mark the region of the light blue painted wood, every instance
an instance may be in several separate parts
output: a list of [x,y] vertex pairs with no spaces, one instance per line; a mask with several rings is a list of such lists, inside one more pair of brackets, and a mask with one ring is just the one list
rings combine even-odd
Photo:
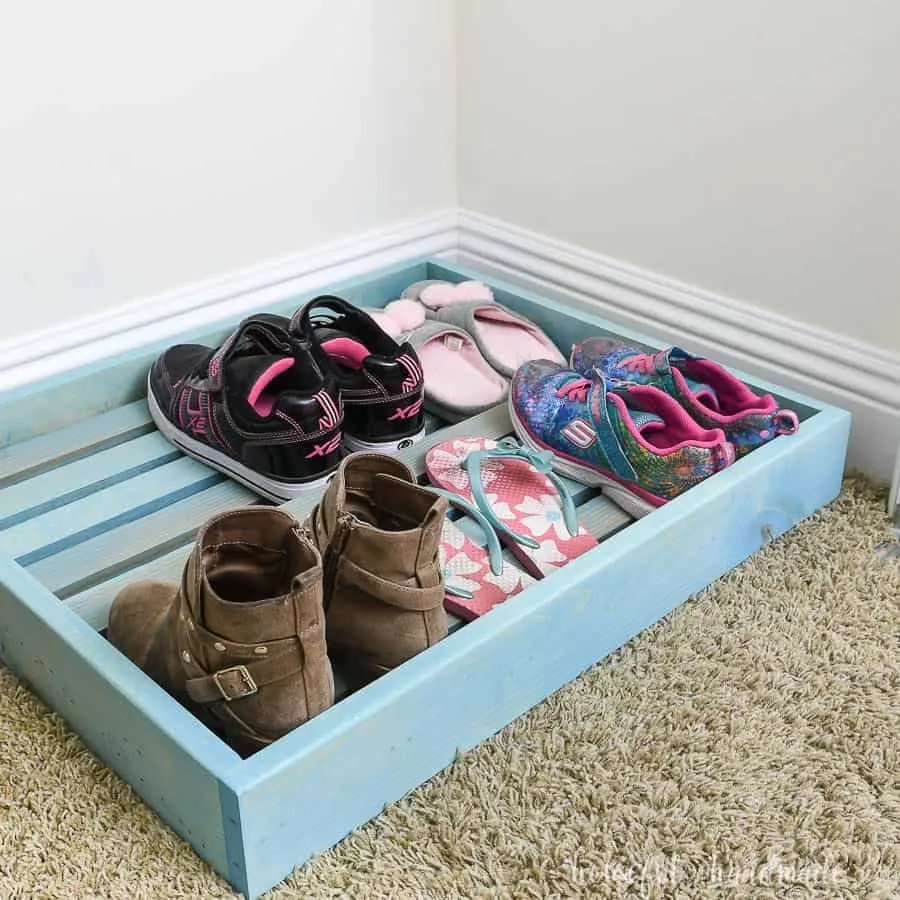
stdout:
[[[179,523],[166,516],[167,505],[182,502],[182,488],[200,499],[221,476],[191,460],[179,460],[17,525],[1,536],[37,570],[56,573],[76,594],[63,603],[11,559],[0,557],[0,656],[32,684],[52,707],[223,875],[253,898],[316,852],[326,848],[394,800],[586,668],[835,495],[839,489],[849,426],[849,414],[778,388],[772,392],[789,399],[805,420],[797,436],[777,439],[658,511],[611,535],[601,546],[538,584],[519,599],[456,631],[446,641],[347,699],[251,759],[243,762],[95,633],[90,626],[102,627],[113,589],[144,572],[179,577],[188,543],[82,591],[68,578],[104,577],[179,539]],[[161,347],[148,347],[132,355],[109,360],[0,396],[0,444],[57,431],[0,455],[0,477],[20,478],[79,456],[75,432],[105,448],[120,440],[108,425],[142,390],[144,373]],[[362,305],[382,305],[420,277],[487,280],[501,300],[531,316],[562,344],[617,327],[473,272],[420,262],[331,289]],[[463,424],[450,434],[508,434],[505,407],[483,419]],[[598,529],[618,529],[621,517],[599,497],[581,507]],[[445,430],[408,452],[418,472],[428,443],[448,438]],[[100,534],[121,542],[125,556],[100,549]],[[92,555],[86,568],[77,569],[77,543]],[[159,527],[141,531],[141,516]],[[98,412],[112,417],[98,425]],[[59,457],[50,451],[58,438]]]
[[7,559],[0,559],[0,658],[52,708],[57,711],[95,754],[119,773],[157,813],[220,873],[230,876],[221,810],[220,784],[240,762],[239,757],[104,640],[18,566]]
[[112,577],[122,571],[133,568],[172,549],[192,541],[198,529],[212,516],[238,506],[257,504],[260,499],[248,489],[233,481],[223,481],[207,489],[120,526],[111,534],[105,533],[54,554],[27,567],[30,573],[62,599]]
[[603,495],[599,495],[583,503],[578,509],[579,518],[587,530],[600,540],[602,540],[634,522],[633,517],[611,500]]
[[0,449],[0,487],[4,487],[28,477],[32,477],[56,465],[72,461],[155,430],[145,400],[139,400],[68,427]]
[[154,432],[138,437],[133,440],[82,458],[0,490],[0,530],[4,530],[21,521],[37,516],[157,467],[180,457],[182,453],[158,433]]
[[133,581],[145,579],[157,579],[176,582],[180,579],[185,562],[190,552],[191,542],[187,541],[183,545],[172,550],[157,558],[129,570],[65,599],[63,604],[92,628],[99,631],[107,628],[109,608],[118,591]]
[[222,480],[223,475],[192,459],[180,458],[164,466],[14,526],[0,534],[0,551],[16,559],[23,565],[30,565],[48,556],[141,516],[162,508],[183,498],[212,486]]
[[244,763],[229,783],[239,800],[247,878],[243,888],[253,898],[278,882],[294,867],[335,843],[356,827],[505,725],[760,548],[771,534],[777,535],[834,497],[840,490],[850,415],[836,409],[816,414],[791,441],[773,442],[605,541],[602,549],[576,560],[528,591],[528,602],[505,604],[341,703]]

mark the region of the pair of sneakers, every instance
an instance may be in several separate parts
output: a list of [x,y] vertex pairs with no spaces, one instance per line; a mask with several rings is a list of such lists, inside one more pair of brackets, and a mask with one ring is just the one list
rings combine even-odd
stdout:
[[513,377],[510,395],[510,415],[517,434],[529,447],[552,450],[555,470],[585,484],[600,487],[632,515],[643,516],[776,436],[795,432],[799,425],[797,413],[780,407],[772,394],[759,395],[719,364],[674,347],[661,351],[611,338],[589,338],[573,347],[568,367],[548,361],[527,362]]
[[263,313],[247,317],[219,348],[187,343],[171,347],[159,356],[148,374],[148,403],[152,418],[163,435],[184,452],[221,471],[267,498],[282,503],[320,486],[337,470],[346,449],[391,452],[413,445],[425,436],[422,368],[412,347],[387,335],[367,313],[339,297],[324,294],[297,310],[292,318]]

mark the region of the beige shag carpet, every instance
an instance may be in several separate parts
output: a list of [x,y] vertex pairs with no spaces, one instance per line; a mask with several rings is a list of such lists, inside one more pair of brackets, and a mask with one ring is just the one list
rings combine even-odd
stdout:
[[[900,560],[876,556],[873,548],[890,538],[883,496],[862,480],[850,479],[835,503],[688,603],[300,872],[269,895],[274,898],[412,898],[643,897],[714,898],[725,897],[900,898]],[[0,669],[0,898],[210,898],[236,895],[6,671]]]

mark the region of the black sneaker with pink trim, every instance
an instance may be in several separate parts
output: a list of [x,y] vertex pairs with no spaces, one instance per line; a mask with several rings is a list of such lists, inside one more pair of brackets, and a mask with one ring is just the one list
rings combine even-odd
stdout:
[[331,373],[322,369],[304,342],[296,339],[265,315],[248,317],[219,349],[196,344],[173,345],[155,361],[148,377],[148,403],[152,417],[162,434],[181,450],[236,479],[264,497],[281,503],[322,485],[340,464],[343,416],[339,394]]
[[344,445],[349,451],[370,451],[391,452],[411,446],[424,438],[424,377],[418,356],[409,343],[400,344],[390,336],[363,310],[336,296],[324,295],[314,299],[296,312],[288,327],[294,338],[307,343],[321,369],[332,372],[340,390],[345,412]]

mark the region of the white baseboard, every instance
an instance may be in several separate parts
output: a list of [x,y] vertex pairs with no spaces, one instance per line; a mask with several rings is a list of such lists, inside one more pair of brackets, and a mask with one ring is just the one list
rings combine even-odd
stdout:
[[234,272],[173,291],[135,301],[106,312],[0,342],[0,390],[24,384],[145,344],[225,318],[238,319],[249,311],[384,267],[435,254],[457,245],[457,211],[448,210],[315,247],[301,253]]
[[900,442],[900,355],[895,354],[632,266],[465,209],[459,215],[459,243],[454,255],[462,262],[595,312],[610,320],[714,358],[735,367],[850,410],[855,416],[848,464],[884,481],[891,479]]
[[888,511],[892,518],[895,530],[900,531],[900,447],[898,447],[894,472],[888,499]]
[[427,256],[457,257],[460,261],[599,314],[608,319],[694,351],[851,410],[855,418],[848,464],[878,478],[890,480],[900,444],[900,356],[743,304],[473,212],[449,210],[310,249],[299,254],[122,306],[112,311],[0,343],[0,390],[17,386],[225,318],[237,319],[247,312],[380,268]]

